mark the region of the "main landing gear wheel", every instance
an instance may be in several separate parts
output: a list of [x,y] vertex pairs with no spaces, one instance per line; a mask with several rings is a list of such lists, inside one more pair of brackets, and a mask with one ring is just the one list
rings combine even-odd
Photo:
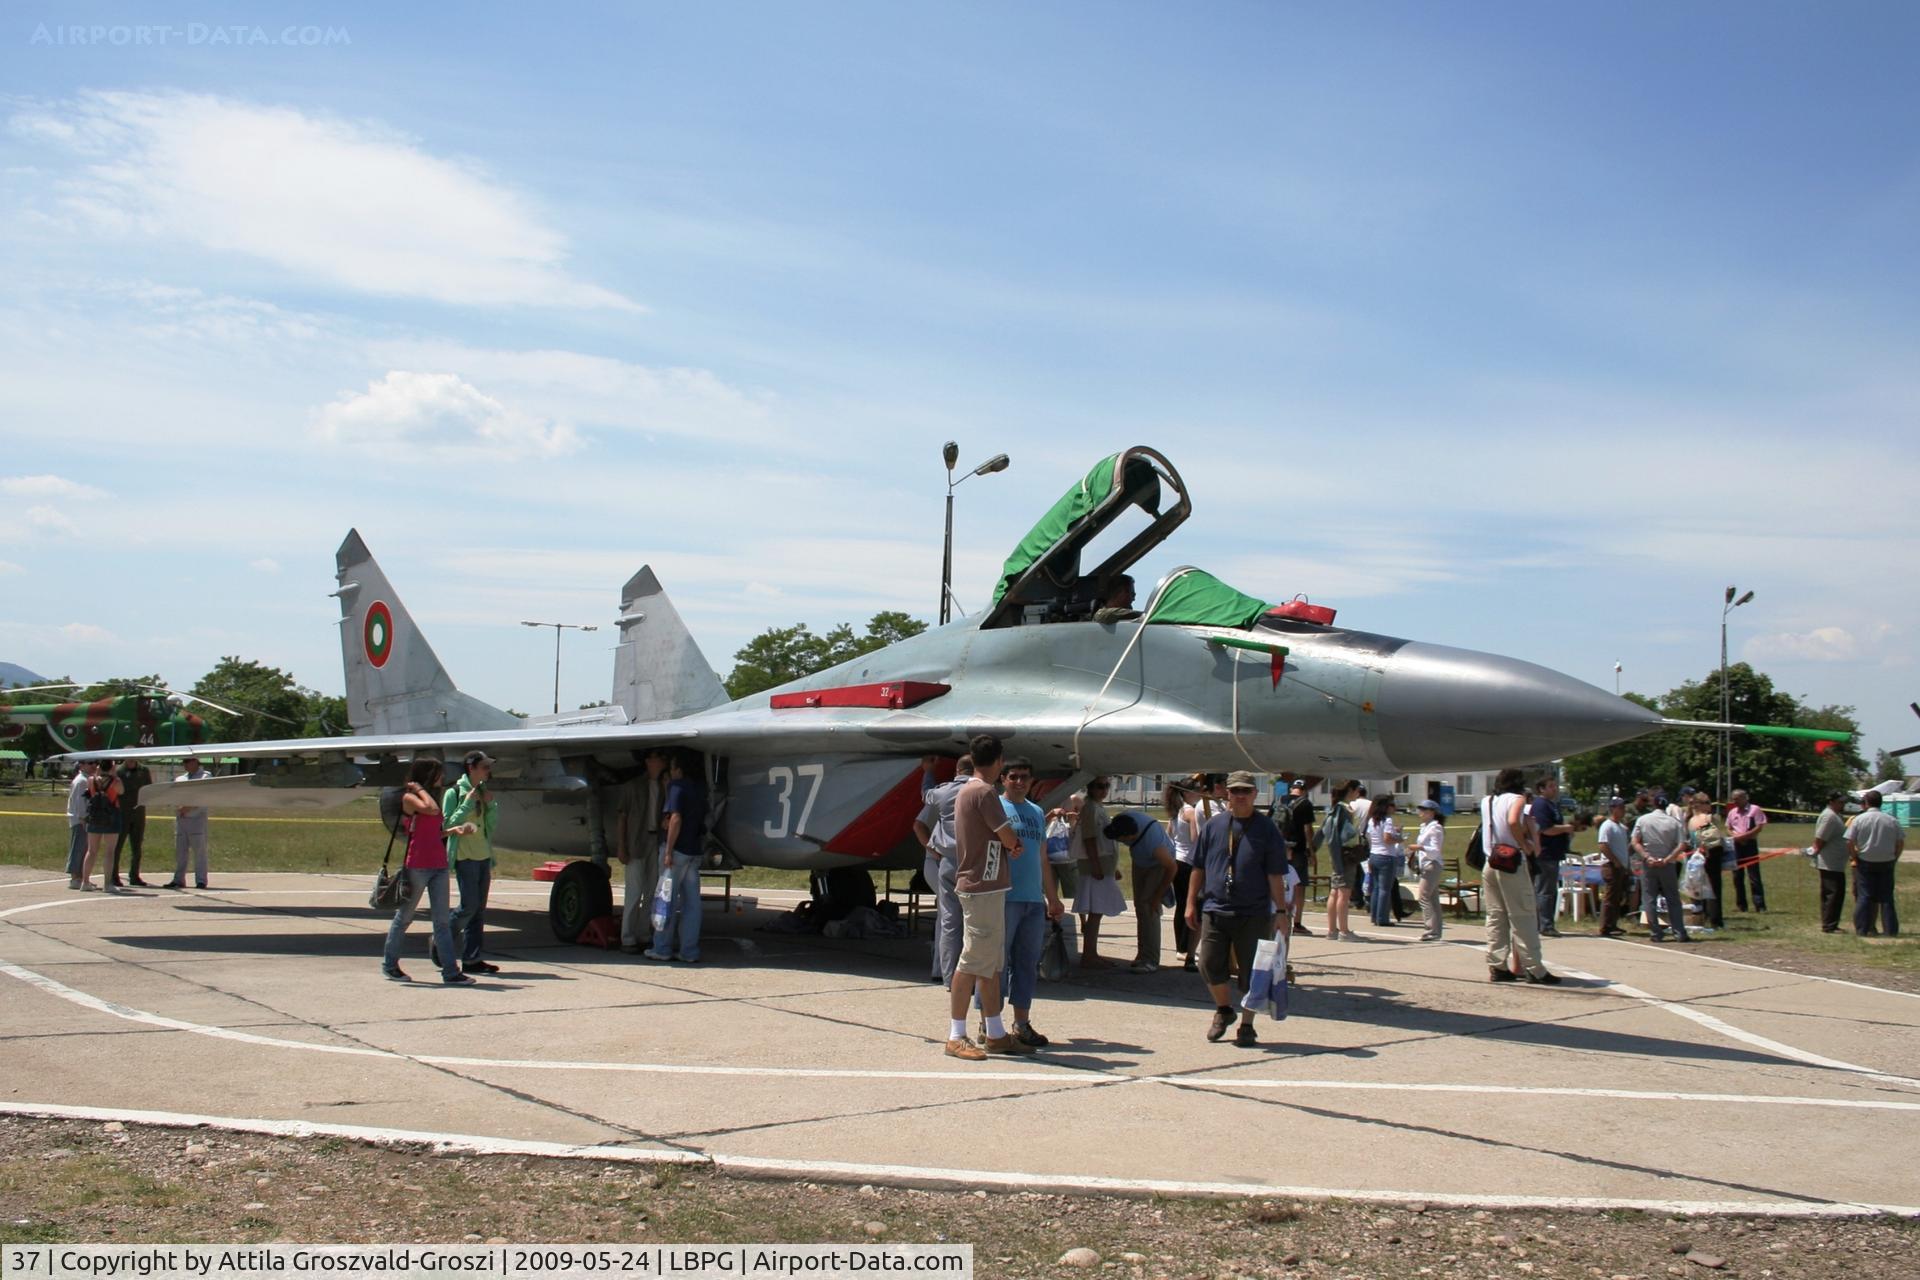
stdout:
[[550,925],[555,936],[561,943],[574,943],[592,919],[611,914],[613,909],[610,881],[610,867],[587,861],[573,861],[555,877],[550,895],[549,910]]

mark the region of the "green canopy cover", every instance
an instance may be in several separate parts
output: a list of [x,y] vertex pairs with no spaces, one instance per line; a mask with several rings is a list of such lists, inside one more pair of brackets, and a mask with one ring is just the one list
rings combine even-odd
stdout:
[[1242,628],[1249,626],[1267,612],[1270,607],[1268,603],[1240,592],[1212,575],[1200,570],[1189,570],[1174,580],[1163,592],[1149,620],[1150,624],[1184,625],[1203,625]]

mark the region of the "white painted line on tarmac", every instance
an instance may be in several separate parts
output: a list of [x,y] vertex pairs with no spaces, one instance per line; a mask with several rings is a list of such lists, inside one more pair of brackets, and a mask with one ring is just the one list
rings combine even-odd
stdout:
[[[414,1062],[425,1065],[486,1070],[577,1072],[756,1078],[888,1081],[1018,1082],[1075,1086],[1124,1083],[1195,1087],[1225,1091],[1236,1089],[1367,1092],[1485,1093],[1482,1085],[1266,1078],[1212,1078],[1134,1074],[1122,1071],[1043,1066],[1023,1071],[822,1068],[495,1058],[437,1054],[412,1054],[366,1046],[335,1045],[282,1038],[172,1018],[99,998],[10,962],[0,961],[0,973],[90,1010],[144,1025],[260,1047]],[[1891,1111],[1920,1111],[1920,1103],[1810,1096],[1619,1090],[1600,1087],[1502,1087],[1502,1094],[1702,1104],[1769,1105]]]
[[1743,1030],[1713,1015],[1685,1004],[1666,1000],[1627,984],[1569,968],[1562,968],[1561,973],[1585,980],[1606,983],[1606,988],[1696,1023],[1728,1038],[1775,1055],[1827,1069],[1859,1074],[1878,1082],[1911,1089],[1920,1089],[1920,1080],[1892,1074],[1810,1052]]
[[917,1166],[768,1158],[669,1149],[580,1145],[302,1121],[257,1119],[55,1104],[0,1102],[0,1115],[140,1124],[172,1128],[199,1128],[291,1138],[336,1137],[381,1145],[423,1144],[439,1152],[479,1155],[507,1155],[636,1164],[706,1165],[734,1174],[948,1188],[994,1188],[1055,1193],[1093,1192],[1132,1197],[1162,1195],[1195,1198],[1280,1198],[1398,1204],[1417,1202],[1454,1208],[1513,1207],[1541,1210],[1629,1210],[1680,1215],[1735,1215],[1820,1219],[1880,1215],[1920,1218],[1920,1206],[1803,1200],[1711,1201],[1526,1195],[1497,1192],[1476,1196],[1445,1192],[1119,1178]]
[[6,888],[27,887],[40,885],[63,884],[68,883],[68,879],[64,877],[55,877],[50,879],[15,882],[0,883],[0,888]]
[[[1731,960],[1706,954],[1697,948],[1683,950],[1678,953],[1695,959],[1786,978],[1827,983],[1878,993],[1920,1000],[1920,993],[1903,991],[1847,980],[1838,979]],[[1616,943],[1654,951],[1672,953],[1672,947],[1664,944],[1658,945],[1631,939],[1617,939]]]

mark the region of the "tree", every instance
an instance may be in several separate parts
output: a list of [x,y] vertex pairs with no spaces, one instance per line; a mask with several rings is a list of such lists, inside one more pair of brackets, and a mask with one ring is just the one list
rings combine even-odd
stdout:
[[1903,780],[1908,776],[1908,767],[1904,758],[1896,756],[1889,750],[1882,749],[1876,755],[1871,771],[1866,776],[1867,785],[1873,785],[1885,780],[1897,778]]
[[[1719,794],[1717,767],[1719,733],[1709,730],[1670,730],[1567,759],[1565,766],[1570,790],[1585,800],[1617,787],[1628,794],[1641,787],[1664,789],[1672,794],[1687,783]],[[1734,733],[1732,777],[1733,787],[1747,790],[1764,806],[1813,808],[1829,791],[1841,788],[1864,761],[1852,741],[1837,741],[1823,750],[1815,741]],[[1809,708],[1744,662],[1728,667],[1731,723],[1831,729],[1858,734],[1853,708],[1836,706]],[[1702,680],[1687,682],[1656,700],[1639,695],[1626,695],[1672,719],[1720,721],[1720,676],[1717,668]]]
[[839,624],[823,635],[815,635],[805,623],[768,629],[739,649],[734,656],[735,666],[724,683],[729,696],[735,699],[780,686],[852,660],[925,631],[927,624],[898,611],[885,611],[872,616],[863,635],[856,635],[850,624]]
[[195,711],[207,719],[209,742],[320,736],[346,732],[346,712],[344,698],[329,698],[297,684],[288,672],[228,655],[196,683],[191,693],[235,709],[240,714],[228,715],[200,705]]

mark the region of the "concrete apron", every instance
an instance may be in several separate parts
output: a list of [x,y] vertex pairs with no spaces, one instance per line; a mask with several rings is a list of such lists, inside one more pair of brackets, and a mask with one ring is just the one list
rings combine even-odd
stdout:
[[[417,981],[391,984],[377,970],[385,920],[368,911],[360,876],[222,875],[210,892],[71,893],[60,880],[0,876],[0,1078],[8,1081],[0,1110],[441,1142],[467,1149],[713,1163],[740,1173],[946,1186],[1305,1196],[1803,1214],[1920,1209],[1905,1162],[1862,1157],[1908,1149],[1920,1136],[1920,997],[1729,964],[1677,949],[1586,939],[1549,941],[1549,963],[1571,978],[1560,988],[1488,984],[1479,926],[1449,923],[1446,943],[1418,944],[1414,929],[1373,930],[1362,944],[1299,939],[1294,1017],[1260,1024],[1256,1050],[1203,1040],[1211,1002],[1170,952],[1154,976],[1114,972],[1041,987],[1032,1017],[1055,1045],[1041,1056],[968,1064],[944,1057],[945,994],[925,980],[927,940],[846,942],[754,932],[798,896],[758,892],[759,908],[731,916],[708,904],[702,964],[685,967],[552,942],[542,884],[498,882],[488,952],[504,970],[475,988],[444,990],[426,956],[427,922],[415,920],[403,961]],[[1132,919],[1108,922],[1103,953],[1131,959]]]

